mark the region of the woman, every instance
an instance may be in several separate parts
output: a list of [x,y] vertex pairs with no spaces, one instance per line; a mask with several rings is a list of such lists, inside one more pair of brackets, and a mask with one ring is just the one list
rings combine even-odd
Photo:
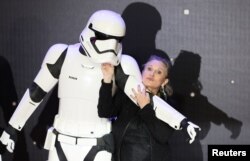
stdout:
[[168,75],[171,64],[171,62],[157,56],[152,56],[147,63],[146,63],[142,72],[142,81],[146,88],[147,89],[141,89],[139,85],[137,90],[133,89],[134,96],[130,96],[137,102],[138,106],[135,105],[122,91],[118,91],[112,99],[112,80],[114,73],[114,67],[109,64],[103,64],[102,67],[103,77],[98,106],[98,112],[100,117],[112,117],[117,119],[113,122],[112,131],[114,136],[115,146],[115,152],[113,158],[116,161],[160,161],[167,160],[168,140],[173,130],[170,126],[156,118],[153,107],[150,103],[150,95],[158,95],[162,98],[167,101],[167,95],[171,95],[171,91],[168,85]]

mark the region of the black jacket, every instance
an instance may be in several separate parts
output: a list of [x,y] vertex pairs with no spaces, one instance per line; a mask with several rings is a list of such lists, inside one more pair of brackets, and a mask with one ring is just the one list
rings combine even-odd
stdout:
[[168,140],[173,131],[173,129],[165,123],[160,120],[156,118],[153,108],[150,104],[146,105],[142,110],[136,105],[125,95],[123,91],[118,90],[112,99],[112,83],[108,84],[102,82],[99,95],[98,113],[100,117],[111,118],[114,120],[112,127],[112,132],[114,136],[115,144],[115,151],[114,155],[113,160],[118,161],[166,161],[168,157]]

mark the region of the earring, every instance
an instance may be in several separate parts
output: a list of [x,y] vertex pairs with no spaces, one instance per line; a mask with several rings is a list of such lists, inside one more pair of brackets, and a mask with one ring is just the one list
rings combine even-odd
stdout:
[[161,91],[165,100],[167,100],[167,94],[163,85],[161,87]]

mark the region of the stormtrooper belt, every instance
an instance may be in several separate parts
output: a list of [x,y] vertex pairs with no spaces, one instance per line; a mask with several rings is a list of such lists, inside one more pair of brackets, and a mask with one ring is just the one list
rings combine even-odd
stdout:
[[62,134],[58,132],[54,129],[53,131],[54,135],[55,133],[57,137],[57,141],[64,143],[66,143],[72,145],[78,145],[93,146],[97,145],[97,138],[93,138],[81,137],[76,137]]
[[61,134],[55,129],[54,128],[53,132],[56,136],[56,140],[55,145],[58,155],[60,161],[67,161],[67,159],[65,155],[61,146],[60,142],[67,143],[73,145],[87,145],[92,146],[92,147],[86,156],[84,160],[85,161],[93,161],[96,155],[99,151],[105,150],[112,153],[114,152],[114,145],[113,136],[110,132],[110,134],[107,134],[100,138],[89,138],[75,137],[62,134]]

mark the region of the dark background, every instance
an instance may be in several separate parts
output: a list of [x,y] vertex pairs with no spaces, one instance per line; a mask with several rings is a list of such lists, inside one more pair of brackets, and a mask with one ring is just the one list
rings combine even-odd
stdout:
[[[173,156],[176,160],[198,161],[207,160],[207,144],[249,144],[250,129],[249,108],[249,99],[250,91],[249,87],[250,79],[249,65],[250,61],[250,0],[143,0],[139,2],[131,0],[124,1],[120,0],[94,0],[90,1],[84,0],[45,0],[41,1],[27,0],[1,0],[0,5],[0,55],[8,62],[11,69],[17,95],[20,100],[26,89],[32,82],[39,69],[46,52],[50,46],[56,43],[74,44],[78,42],[79,35],[85,26],[90,15],[95,11],[101,9],[110,9],[122,14],[127,24],[127,36],[124,40],[124,52],[135,57],[140,65],[144,63],[150,54],[158,54],[170,57],[174,63],[171,80],[175,93],[174,97],[176,108],[202,127],[202,131],[197,140],[193,145],[186,144],[180,139],[182,134],[178,132],[174,134],[172,142]],[[36,113],[30,119],[24,129],[30,160],[35,161],[41,161],[47,159],[47,152],[35,147],[30,137],[30,133],[39,120],[39,115],[44,108],[44,102]],[[7,74],[1,72],[1,79],[6,78]],[[189,15],[184,14],[184,10],[189,10]],[[57,107],[51,106],[45,109],[52,109]],[[1,120],[3,115],[1,110]]]

